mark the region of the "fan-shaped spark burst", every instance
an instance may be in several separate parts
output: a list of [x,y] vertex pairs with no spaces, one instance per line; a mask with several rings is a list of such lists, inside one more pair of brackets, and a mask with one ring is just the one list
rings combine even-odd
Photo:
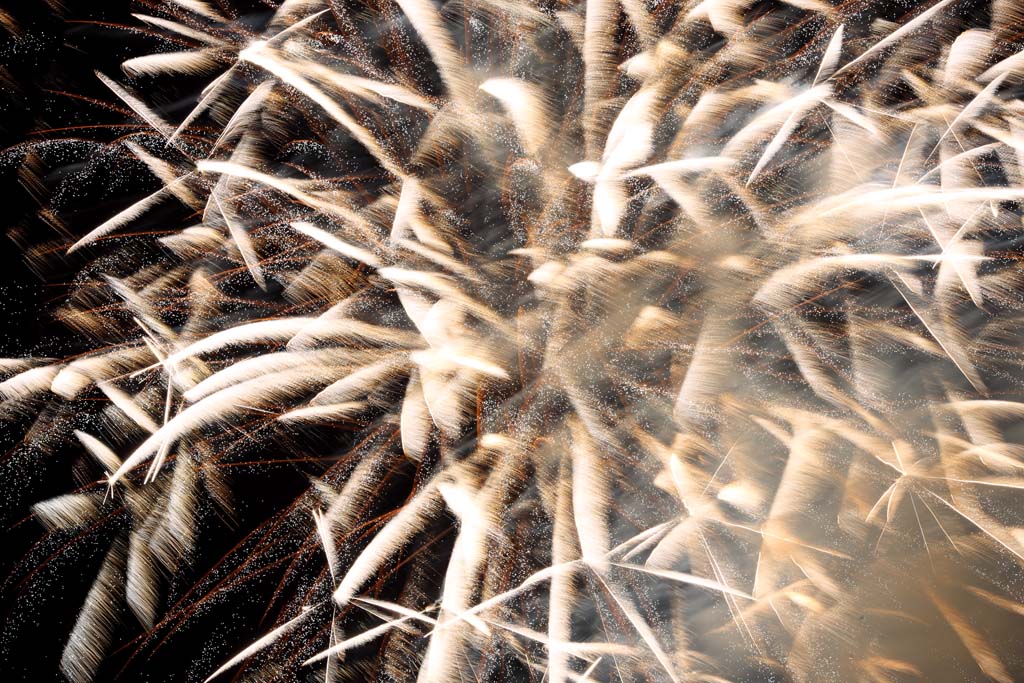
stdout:
[[[168,0],[138,20],[175,39],[175,51],[129,58],[122,73],[98,75],[147,130],[119,139],[112,148],[163,184],[70,245],[98,259],[67,302],[62,318],[97,345],[76,359],[7,364],[0,392],[12,417],[48,406],[28,437],[37,439],[56,411],[92,411],[92,426],[76,433],[106,480],[35,507],[39,519],[61,529],[115,516],[121,526],[68,642],[64,670],[74,681],[89,681],[105,655],[123,603],[147,631],[140,647],[181,627],[195,606],[265,570],[281,576],[267,607],[278,623],[253,645],[209,668],[216,676],[239,664],[278,681],[319,666],[329,680],[792,681],[1015,680],[1024,672],[1000,621],[1021,613],[1022,525],[1019,236],[1021,229],[1024,59],[1015,50],[1024,15],[1014,0],[577,2],[287,0],[259,22],[234,20],[221,3]],[[239,546],[229,576],[166,606],[159,584],[203,542],[198,500],[230,504],[227,464],[282,455],[321,462],[309,491]],[[171,113],[152,100],[163,79],[204,79],[192,111]],[[156,233],[128,233],[160,208],[189,217]]]

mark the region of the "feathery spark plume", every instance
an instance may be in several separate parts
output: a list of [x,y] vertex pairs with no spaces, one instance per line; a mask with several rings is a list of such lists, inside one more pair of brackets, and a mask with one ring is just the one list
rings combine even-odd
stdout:
[[[186,625],[198,605],[267,571],[280,580],[266,600],[267,634],[202,671],[212,679],[238,667],[254,680],[297,680],[315,666],[327,680],[728,681],[1021,680],[1024,669],[1003,624],[1023,614],[1024,528],[1021,227],[1024,192],[1024,58],[1019,50],[1024,11],[1015,0],[790,0],[584,1],[284,0],[270,14],[236,18],[224,2],[149,1],[139,24],[172,37],[175,49],[125,60],[122,74],[96,74],[141,126],[111,145],[161,184],[64,248],[94,260],[62,308],[62,319],[95,347],[68,360],[4,361],[0,397],[12,421],[38,414],[29,442],[59,411],[82,413],[63,437],[86,448],[99,481],[33,508],[54,531],[99,523],[118,529],[64,651],[63,672],[76,683],[93,680],[121,619],[140,622],[139,652]],[[231,487],[231,464],[284,457],[313,479],[307,490],[224,557],[227,579],[203,583],[170,605],[160,585],[202,545],[209,500],[227,512],[248,491]],[[204,83],[190,111],[170,110],[156,96],[165,78]]]

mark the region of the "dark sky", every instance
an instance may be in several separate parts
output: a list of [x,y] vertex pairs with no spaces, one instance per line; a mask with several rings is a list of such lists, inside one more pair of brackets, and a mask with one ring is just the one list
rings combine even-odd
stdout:
[[[130,19],[130,2],[65,1],[62,17],[41,0],[0,0],[0,9],[15,25],[0,36],[0,66],[3,80],[0,113],[0,195],[3,199],[3,269],[0,275],[0,356],[62,355],[68,346],[65,334],[50,315],[62,297],[74,265],[55,258],[42,273],[29,260],[30,249],[60,239],[60,234],[39,217],[39,210],[49,204],[52,191],[69,171],[58,162],[44,165],[37,174],[43,186],[33,186],[22,173],[27,143],[47,145],[47,141],[78,135],[104,141],[117,132],[100,129],[61,130],[113,118],[78,96],[111,99],[98,85],[93,70],[113,71],[134,40],[129,33],[89,22],[118,22]],[[43,543],[40,525],[26,517],[33,503],[73,488],[66,458],[59,454],[47,458],[17,448],[24,425],[0,425],[4,451],[0,474],[5,486],[2,514],[2,600],[0,604],[0,681],[64,681],[57,671],[61,648],[96,569],[99,543],[88,541],[80,546],[69,538],[73,552],[61,554],[59,543]],[[77,210],[103,200],[84,191],[68,215],[74,228]],[[71,156],[66,161],[73,168],[83,160]]]
[[[20,169],[24,155],[19,148],[24,142],[42,138],[34,131],[67,125],[80,115],[73,99],[68,103],[46,91],[83,84],[89,72],[86,59],[70,60],[78,31],[53,14],[43,3],[11,0],[0,3],[0,7],[16,25],[13,33],[5,31],[0,39],[0,65],[3,69],[3,94],[0,98],[0,148],[5,149],[0,167],[0,195],[4,200],[2,271],[0,278],[0,309],[4,318],[0,330],[0,354],[8,357],[48,351],[46,338],[55,332],[45,314],[55,289],[29,267],[25,257],[26,240],[49,241],[48,228],[36,217],[41,201],[21,182]],[[3,580],[0,646],[0,667],[6,680],[61,680],[56,671],[60,651],[57,633],[64,634],[74,616],[69,604],[81,599],[83,586],[47,581],[52,598],[35,601],[36,587],[31,579],[26,581],[24,559],[42,534],[34,521],[24,520],[32,503],[56,492],[64,479],[45,466],[38,477],[30,476],[37,464],[18,452],[17,444],[24,426],[4,424],[2,428],[4,454],[1,469],[6,488],[2,510],[3,538],[2,564]],[[21,491],[11,491],[7,485],[17,482]],[[83,3],[68,8],[73,16]]]
[[[0,195],[3,199],[0,289],[0,357],[65,356],[76,352],[75,340],[51,315],[67,292],[67,284],[84,262],[61,256],[70,236],[86,232],[148,189],[141,185],[153,179],[112,183],[100,173],[84,180],[77,174],[89,160],[88,147],[61,142],[70,138],[107,143],[125,133],[126,115],[103,106],[117,101],[95,76],[96,69],[123,81],[119,66],[124,59],[160,47],[159,41],[117,25],[140,25],[130,14],[145,9],[131,0],[61,0],[62,12],[57,14],[42,0],[0,0],[0,12],[16,24],[14,32],[0,32]],[[58,669],[61,650],[113,534],[103,532],[90,535],[69,534],[44,539],[42,528],[29,517],[31,504],[76,489],[73,469],[80,454],[60,451],[44,454],[19,447],[26,424],[0,424],[0,482],[4,482],[0,518],[0,681],[65,681]],[[202,680],[218,664],[270,628],[258,600],[214,603],[165,641],[166,630],[150,641],[134,641],[143,631],[129,614],[114,638],[114,651],[95,680],[160,681]],[[187,587],[248,531],[294,495],[287,482],[301,483],[295,472],[269,469],[249,483],[255,504],[230,525],[213,523],[202,532],[204,546],[183,576],[163,578]],[[34,167],[32,183],[23,172],[28,142],[47,157]],[[61,229],[40,218],[40,210],[59,203]],[[248,587],[256,593],[274,588],[256,581]]]
[[[4,324],[0,339],[0,352],[3,356],[42,355],[53,352],[52,330],[45,312],[62,296],[61,286],[77,264],[59,259],[48,260],[45,273],[33,273],[26,257],[29,248],[62,239],[60,233],[38,217],[39,209],[49,205],[62,180],[86,161],[86,156],[72,146],[69,154],[59,154],[50,142],[69,138],[109,141],[124,131],[114,128],[82,128],[78,127],[122,123],[124,117],[85,100],[90,97],[110,104],[113,99],[94,76],[96,70],[117,75],[119,62],[146,45],[143,38],[116,25],[123,22],[133,22],[131,1],[91,2],[87,0],[62,0],[63,12],[54,12],[44,0],[0,0],[0,9],[15,26],[0,33],[0,63],[3,93],[0,103],[0,186],[4,202],[3,249],[4,268],[0,293]],[[84,226],[94,212],[101,212],[111,198],[84,187],[62,203],[61,218],[72,232]],[[33,144],[51,150],[36,174],[44,187],[31,187],[20,171],[26,152]]]

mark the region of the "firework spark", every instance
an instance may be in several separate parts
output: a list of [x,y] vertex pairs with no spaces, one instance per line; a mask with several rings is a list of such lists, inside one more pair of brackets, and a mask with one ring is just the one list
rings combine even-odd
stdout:
[[[1024,554],[1020,259],[1024,58],[1017,50],[1024,13],[1015,0],[576,2],[286,0],[268,12],[238,15],[223,2],[149,1],[137,27],[163,34],[176,48],[127,59],[122,74],[96,74],[139,126],[105,150],[161,186],[62,247],[91,259],[60,313],[69,328],[95,346],[73,359],[5,362],[0,392],[12,420],[35,416],[26,441],[42,447],[77,438],[98,481],[33,508],[53,530],[101,525],[118,530],[66,645],[62,669],[75,683],[92,679],[114,642],[119,619],[141,623],[140,651],[182,628],[201,605],[269,571],[279,580],[265,607],[276,621],[256,643],[203,669],[211,679],[241,667],[250,680],[333,680],[790,681],[1018,680],[1024,672],[1005,624],[1020,614]],[[314,477],[307,491],[253,533],[173,605],[160,587],[204,543],[200,518],[248,494],[232,484],[230,466],[284,458]],[[172,81],[204,84],[185,111],[156,96]]]

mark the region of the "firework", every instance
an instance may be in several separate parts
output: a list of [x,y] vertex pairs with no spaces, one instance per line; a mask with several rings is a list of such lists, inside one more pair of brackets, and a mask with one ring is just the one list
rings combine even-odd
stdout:
[[[142,624],[139,652],[186,625],[199,607],[269,571],[278,583],[264,598],[272,622],[256,643],[203,665],[202,678],[240,670],[247,680],[316,680],[791,681],[1018,680],[1024,673],[1010,633],[1020,614],[1024,552],[1020,270],[1024,59],[1017,43],[1024,14],[1015,0],[583,2],[289,0],[253,15],[201,0],[163,0],[137,16],[137,28],[163,35],[178,48],[131,58],[99,80],[140,127],[105,148],[126,168],[155,177],[160,187],[60,246],[89,259],[59,316],[90,348],[72,359],[6,362],[0,392],[12,420],[33,416],[26,442],[46,449],[76,439],[94,483],[34,507],[37,518],[57,531],[101,525],[116,532],[66,645],[62,669],[75,682],[92,680],[124,619]],[[233,464],[290,459],[312,478],[306,492],[262,524],[172,603],[161,586],[204,544],[202,520],[250,493],[231,479]],[[171,82],[204,84],[185,111],[157,97]]]

